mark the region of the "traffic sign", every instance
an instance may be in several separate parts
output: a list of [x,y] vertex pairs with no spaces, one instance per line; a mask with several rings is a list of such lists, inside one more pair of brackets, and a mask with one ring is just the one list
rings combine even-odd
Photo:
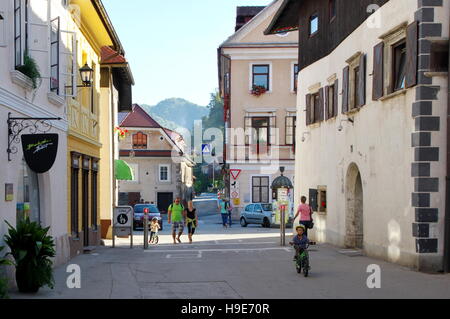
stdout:
[[211,154],[211,144],[203,144],[202,147],[202,153],[203,155],[207,155]]
[[239,198],[239,192],[237,191],[233,191],[231,194],[232,199],[236,199]]
[[231,175],[234,180],[237,180],[239,176],[242,171],[243,170],[237,169],[231,169],[230,172]]

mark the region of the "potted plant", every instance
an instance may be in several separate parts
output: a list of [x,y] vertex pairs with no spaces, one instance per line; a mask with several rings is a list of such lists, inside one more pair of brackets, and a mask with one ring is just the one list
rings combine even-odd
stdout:
[[17,67],[16,69],[22,73],[30,78],[33,84],[33,89],[36,89],[38,85],[38,81],[41,77],[40,71],[38,66],[35,60],[27,53],[25,53],[24,57],[24,61],[23,65]]
[[256,96],[260,96],[266,93],[267,91],[267,90],[264,86],[254,85],[253,86],[251,92],[252,95]]
[[[8,297],[8,281],[6,278],[2,277],[4,275],[4,271],[3,267],[9,265],[11,265],[11,263],[8,259],[4,257],[0,257],[0,299],[7,299]],[[0,246],[0,253],[3,251],[4,247],[2,246]]]
[[29,216],[18,222],[16,229],[6,222],[9,227],[7,236],[5,234],[5,242],[9,247],[11,252],[9,254],[13,256],[16,269],[16,281],[19,291],[23,293],[37,293],[41,287],[48,286],[53,290],[54,286],[53,271],[52,267],[53,263],[51,258],[55,256],[55,245],[52,237],[47,235],[50,228],[42,228],[38,223],[30,221]]
[[128,134],[128,130],[127,129],[123,129],[120,127],[116,127],[114,131],[118,133],[118,136],[120,141],[125,139]]

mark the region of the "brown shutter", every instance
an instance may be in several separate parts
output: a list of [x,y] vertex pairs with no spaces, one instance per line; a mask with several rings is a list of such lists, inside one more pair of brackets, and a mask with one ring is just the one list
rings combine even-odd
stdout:
[[318,122],[320,122],[324,120],[324,88],[320,88],[319,91],[319,117]]
[[332,114],[329,114],[329,86],[325,86],[325,97],[324,101],[325,113],[325,120],[327,120],[331,118],[332,116]]
[[358,82],[358,90],[357,94],[358,96],[358,100],[357,107],[361,107],[365,105],[366,103],[366,55],[362,54],[360,58],[359,65],[359,78],[355,80],[359,81]]
[[339,87],[339,81],[340,80],[336,79],[334,85],[334,96],[333,111],[333,115],[332,113],[331,117],[336,117],[338,114],[338,105]]
[[374,49],[373,83],[373,92],[372,99],[375,101],[383,97],[384,93],[384,42],[381,42],[375,46]]
[[343,87],[342,106],[342,113],[346,113],[348,112],[349,102],[349,70],[350,70],[349,66],[348,66],[344,68],[343,73]]
[[407,60],[406,67],[406,87],[409,88],[417,85],[418,61],[418,22],[416,21],[408,26],[407,30],[406,49]]
[[310,122],[311,114],[311,94],[307,94],[306,97],[306,124],[307,126],[311,124]]

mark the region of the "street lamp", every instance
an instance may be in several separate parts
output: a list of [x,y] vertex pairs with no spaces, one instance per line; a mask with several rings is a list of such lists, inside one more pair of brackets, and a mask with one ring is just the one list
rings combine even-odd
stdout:
[[79,70],[81,77],[82,83],[83,83],[82,87],[92,87],[93,77],[94,70],[86,63],[83,67],[79,69]]

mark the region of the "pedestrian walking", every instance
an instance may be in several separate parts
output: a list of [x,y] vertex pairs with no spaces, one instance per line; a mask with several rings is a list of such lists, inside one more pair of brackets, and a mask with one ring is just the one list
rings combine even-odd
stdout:
[[189,243],[192,244],[193,240],[193,236],[195,232],[198,227],[198,216],[196,210],[196,209],[193,204],[193,201],[189,201],[188,206],[186,209],[186,216],[188,232]]
[[228,224],[231,229],[232,226],[232,216],[233,206],[232,206],[230,201],[228,200],[226,201],[228,216]]
[[222,199],[218,200],[218,211],[220,212],[222,219],[223,228],[225,228],[225,229],[229,226],[227,225],[228,221],[228,212],[227,208],[226,201],[223,197]]
[[300,222],[299,220],[300,225],[304,225],[305,227],[305,236],[308,237],[308,229],[312,229],[313,227],[313,221],[312,216],[313,212],[311,207],[309,206],[311,205],[306,204],[307,199],[304,195],[301,198],[301,203],[298,208],[296,215],[295,214],[294,221],[295,221],[300,214]]
[[[183,233],[186,222],[186,218],[185,209],[181,202],[181,198],[177,197],[174,202],[174,203],[169,206],[168,211],[168,223],[172,225],[172,235],[174,244],[181,243],[181,236]],[[178,237],[176,236],[178,231]]]

